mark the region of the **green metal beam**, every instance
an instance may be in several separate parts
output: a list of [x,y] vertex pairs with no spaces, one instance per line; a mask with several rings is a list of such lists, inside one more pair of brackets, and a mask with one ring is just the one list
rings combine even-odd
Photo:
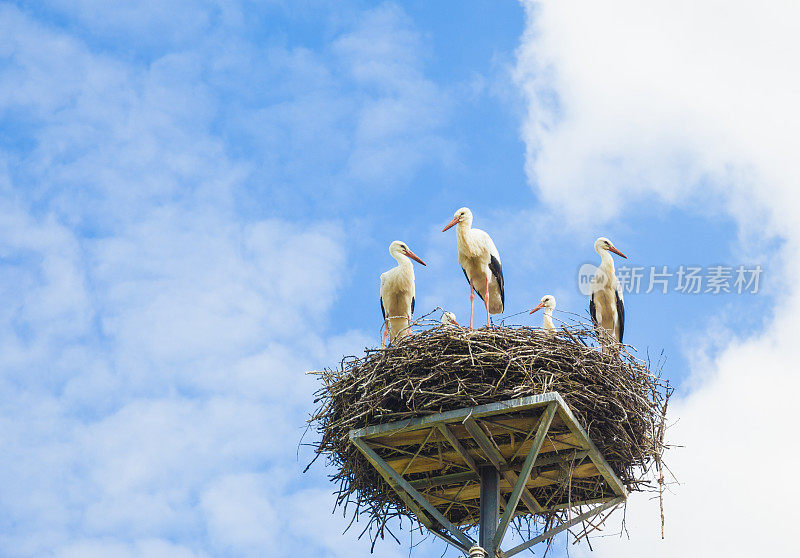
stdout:
[[[564,400],[557,392],[543,394],[488,404],[351,430],[348,436],[398,494],[422,524],[438,537],[466,552],[474,542],[454,525],[416,490],[415,486],[435,486],[438,480],[454,479],[464,477],[464,482],[477,479],[479,466],[449,428],[448,423],[463,423],[492,463],[515,489],[521,485],[523,489],[514,506],[508,504],[500,496],[505,515],[512,517],[520,498],[533,513],[544,512],[525,486],[528,477],[533,471],[552,464],[562,464],[565,455],[545,456],[537,460],[534,454],[534,465],[527,475],[516,475],[496,446],[475,421],[477,419],[554,405],[561,419],[582,444],[570,459],[583,459],[588,455],[617,497],[610,501],[606,498],[577,503],[573,507],[598,501],[604,504],[550,530],[542,535],[507,552],[506,557],[515,554],[625,500],[627,492],[624,486],[573,414]],[[410,483],[387,464],[363,439],[434,427],[440,431],[464,460],[471,472],[458,473]],[[440,531],[434,520],[451,532],[458,540]],[[562,508],[567,505],[563,504],[548,509]],[[536,453],[542,449],[540,443]]]
[[465,462],[470,469],[477,475],[479,475],[479,470],[477,465],[473,459],[457,438],[446,424],[442,422],[437,424],[439,430]]
[[610,467],[603,456],[592,442],[559,393],[555,392],[547,393],[450,411],[427,416],[409,419],[351,430],[349,436],[351,440],[391,434],[406,431],[411,431],[436,425],[437,423],[460,422],[467,417],[473,417],[477,418],[505,413],[512,411],[516,412],[528,409],[544,406],[553,401],[557,401],[559,405],[559,414],[572,433],[580,439],[584,448],[588,450],[592,460],[617,494],[627,496],[627,492],[622,483]]
[[495,556],[495,551],[498,547],[495,534],[498,526],[499,496],[499,472],[494,466],[486,466],[481,468],[480,497],[479,536],[479,544],[485,551],[487,555],[491,557]]
[[421,506],[459,541],[463,544],[462,550],[468,550],[475,542],[454,525],[405,479],[401,476],[392,468],[373,450],[368,446],[364,440],[358,438],[353,441],[355,444],[376,467],[391,478],[393,482],[389,482],[402,497],[401,491],[396,489],[398,485],[401,488]]
[[[512,487],[516,485],[518,478],[515,472],[510,470],[506,461],[502,454],[494,443],[488,437],[472,417],[467,417],[464,421],[464,425],[470,434],[490,461],[501,473],[503,477]],[[522,494],[523,501],[532,513],[540,513],[542,508],[526,487],[524,488]],[[508,508],[506,503],[504,509]]]
[[556,511],[594,504],[603,503],[619,498],[619,496],[608,496],[606,497],[598,498],[581,501],[560,504],[548,507],[545,511]]
[[388,484],[395,490],[404,502],[415,515],[420,523],[430,530],[433,530],[435,526],[431,520],[408,494],[400,490],[397,490],[396,484],[393,479],[384,469],[380,462],[374,459],[373,455],[378,456],[370,449],[369,454],[362,449],[363,441],[359,440],[353,440],[353,442],[377,470]]
[[[445,437],[451,445],[459,454],[465,462],[476,475],[480,476],[479,468],[472,457],[445,423],[438,423],[437,426],[440,431]],[[507,506],[507,503],[502,494],[498,494],[499,501],[504,510]]]
[[538,543],[551,538],[560,532],[565,530],[581,522],[625,501],[624,497],[620,496],[604,504],[586,512],[566,522],[562,523],[540,535],[505,552],[504,555],[507,558],[517,554]]
[[380,425],[370,426],[350,431],[350,439],[359,438],[368,438],[374,436],[387,435],[395,432],[416,430],[434,425],[439,422],[460,422],[469,415],[478,418],[488,415],[499,414],[510,410],[517,411],[543,406],[553,401],[563,401],[557,392],[548,392],[548,393],[487,404],[429,415],[424,417],[411,418]]
[[466,547],[461,543],[452,537],[444,533],[442,533],[437,530],[433,528],[428,528],[431,533],[440,538],[449,544],[454,546],[457,548],[466,552],[469,552],[469,548]]
[[563,421],[574,435],[580,440],[589,454],[592,461],[605,479],[612,487],[617,495],[627,497],[627,491],[622,482],[613,471],[602,454],[596,446],[591,440],[588,435],[559,394],[559,399],[563,402],[560,406],[559,412]]
[[508,505],[501,519],[500,524],[495,535],[494,547],[498,549],[505,534],[507,528],[515,512],[518,504],[523,492],[526,488],[526,484],[550,426],[554,417],[558,404],[552,401],[548,406],[540,419],[536,434],[534,438],[532,446],[524,462],[520,471],[519,476],[508,499]]

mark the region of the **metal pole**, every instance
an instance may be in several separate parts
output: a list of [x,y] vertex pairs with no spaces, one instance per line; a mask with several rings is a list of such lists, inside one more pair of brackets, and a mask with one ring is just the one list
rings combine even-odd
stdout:
[[499,470],[492,466],[485,466],[479,468],[480,476],[480,511],[479,544],[486,552],[487,556],[494,557],[496,549],[494,545],[494,540],[498,525],[499,509]]

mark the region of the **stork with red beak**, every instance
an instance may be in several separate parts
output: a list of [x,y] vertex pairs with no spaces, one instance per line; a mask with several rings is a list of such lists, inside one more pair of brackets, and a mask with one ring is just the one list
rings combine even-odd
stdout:
[[594,244],[595,251],[601,256],[601,263],[597,270],[593,279],[589,310],[595,329],[603,329],[611,335],[616,341],[621,343],[623,339],[625,314],[622,288],[615,274],[615,268],[611,253],[616,254],[623,258],[627,258],[624,254],[614,247],[610,240],[604,237],[599,237]]
[[397,337],[405,337],[408,333],[415,304],[415,279],[412,259],[423,265],[427,265],[410,250],[404,242],[394,241],[390,244],[389,251],[390,255],[398,262],[397,266],[380,275],[380,297],[381,308],[386,327],[382,336],[382,346],[385,346],[386,335],[392,343]]
[[476,292],[483,300],[486,308],[487,326],[491,325],[490,314],[498,314],[504,311],[504,282],[499,253],[490,236],[484,231],[477,229],[472,229],[473,216],[469,208],[463,207],[455,212],[453,219],[443,228],[443,232],[457,224],[457,233],[458,260],[470,286],[470,328],[473,328],[474,300]]
[[544,308],[543,327],[547,332],[552,332],[556,329],[552,319],[553,312],[556,306],[555,296],[551,295],[545,295],[537,306],[529,312],[532,314],[543,308]]
[[456,317],[454,313],[448,311],[444,311],[440,321],[441,325],[448,326],[452,325],[459,326],[458,322],[456,321]]

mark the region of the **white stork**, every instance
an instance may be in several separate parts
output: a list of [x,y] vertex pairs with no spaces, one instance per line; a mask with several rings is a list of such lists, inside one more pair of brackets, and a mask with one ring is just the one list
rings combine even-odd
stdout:
[[498,314],[504,311],[504,282],[499,253],[490,236],[484,231],[477,229],[472,229],[473,216],[469,208],[463,207],[455,212],[453,219],[443,228],[443,232],[457,224],[457,237],[458,259],[464,273],[470,285],[470,328],[473,328],[474,298],[475,291],[482,298],[486,306],[487,326],[491,326],[489,314]]
[[555,331],[555,326],[552,319],[553,311],[556,306],[556,301],[554,295],[546,295],[541,298],[540,303],[533,309],[529,312],[532,314],[536,312],[540,309],[544,308],[543,328],[548,332]]
[[591,318],[596,329],[603,328],[618,342],[622,343],[624,330],[624,308],[623,293],[619,281],[616,276],[611,252],[627,259],[625,255],[613,246],[610,240],[604,237],[599,237],[594,244],[595,251],[601,256],[601,263],[596,272],[592,284],[592,293],[589,307]]
[[441,325],[447,326],[452,325],[459,326],[458,322],[456,321],[456,317],[454,313],[448,311],[444,311],[441,318]]
[[410,250],[405,243],[400,241],[393,241],[389,247],[389,254],[399,262],[397,266],[380,275],[380,297],[381,308],[386,326],[381,340],[384,347],[387,333],[391,343],[397,337],[407,335],[415,305],[415,280],[412,259],[423,265],[427,265]]

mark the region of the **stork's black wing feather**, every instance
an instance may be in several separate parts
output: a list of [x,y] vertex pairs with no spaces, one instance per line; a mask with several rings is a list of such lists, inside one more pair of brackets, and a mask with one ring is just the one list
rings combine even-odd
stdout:
[[380,297],[380,304],[383,317],[384,321],[386,318],[386,314],[384,306],[382,299],[382,297]]
[[599,327],[597,319],[596,308],[594,298],[594,291],[590,298],[589,309],[592,322],[595,328]]
[[411,313],[413,314],[415,307],[415,297],[412,297],[411,306]]
[[618,290],[616,293],[616,298],[617,316],[619,323],[619,342],[621,343],[623,339],[624,325],[625,318],[624,313],[624,303],[620,296]]
[[502,269],[501,265],[498,259],[493,256],[491,256],[489,268],[498,283],[501,298],[501,302],[504,309],[504,281]]

